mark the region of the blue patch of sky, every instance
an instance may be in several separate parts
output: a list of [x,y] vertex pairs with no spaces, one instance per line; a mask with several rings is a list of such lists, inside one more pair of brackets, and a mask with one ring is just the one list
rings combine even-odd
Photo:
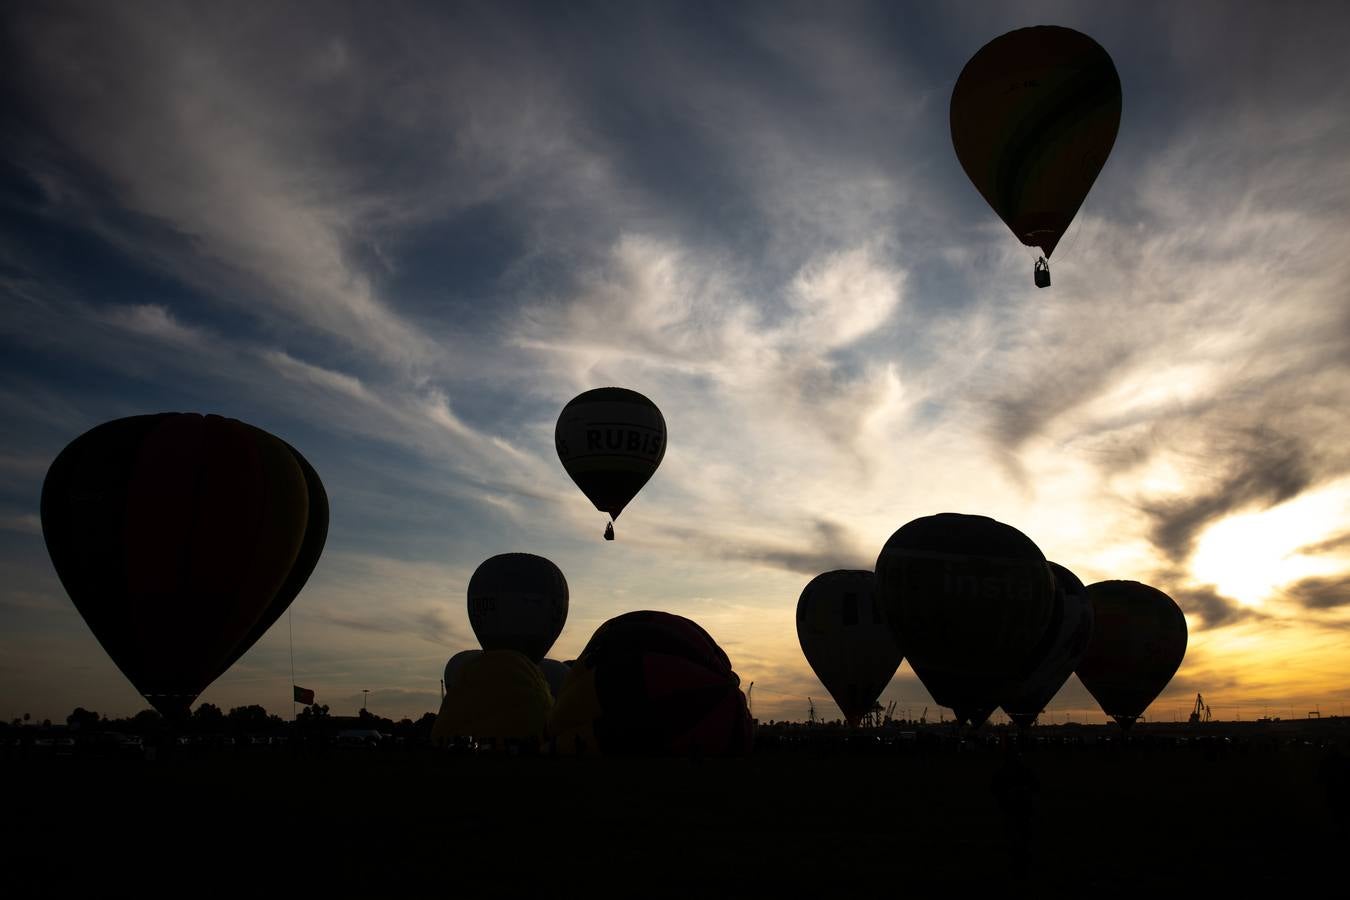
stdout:
[[478,320],[501,312],[502,278],[527,247],[517,218],[508,209],[496,204],[481,204],[409,230],[380,249],[395,261],[392,271],[382,274],[368,252],[357,258],[363,269],[373,275],[379,294],[414,319],[425,318],[459,327],[471,327]]

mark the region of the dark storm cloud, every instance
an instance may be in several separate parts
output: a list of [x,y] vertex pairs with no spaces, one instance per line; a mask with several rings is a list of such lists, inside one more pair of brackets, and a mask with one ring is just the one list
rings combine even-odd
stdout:
[[1350,574],[1331,577],[1321,577],[1304,579],[1283,590],[1291,598],[1309,609],[1318,610],[1333,610],[1350,604]]
[[1210,629],[1230,625],[1255,618],[1260,619],[1267,617],[1251,608],[1247,607],[1232,599],[1223,596],[1211,587],[1174,589],[1168,592],[1184,612],[1200,616],[1202,623],[1201,628]]
[[814,576],[823,572],[838,569],[871,570],[875,562],[875,552],[868,551],[846,527],[834,521],[818,518],[811,523],[817,539],[811,546],[794,546],[736,539],[719,540],[702,532],[685,532],[686,537],[698,541],[707,554],[723,559],[760,564],[793,572]]
[[1337,554],[1343,551],[1350,550],[1350,531],[1326,540],[1299,548],[1297,552],[1301,554],[1313,555],[1328,554]]
[[1205,527],[1230,513],[1255,505],[1269,507],[1295,497],[1313,483],[1315,470],[1308,449],[1301,438],[1256,427],[1236,432],[1226,454],[1216,455],[1215,463],[1225,468],[1215,486],[1202,492],[1176,500],[1143,505],[1142,509],[1153,521],[1151,537],[1155,545],[1172,560],[1180,561],[1188,556],[1198,535]]

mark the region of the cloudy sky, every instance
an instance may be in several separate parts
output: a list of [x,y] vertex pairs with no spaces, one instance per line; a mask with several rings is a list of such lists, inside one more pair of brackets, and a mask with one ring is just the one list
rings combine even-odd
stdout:
[[[886,537],[911,518],[943,511],[984,513],[1016,526],[1087,582],[1120,577],[1158,585],[1186,609],[1191,642],[1183,668],[1149,715],[1169,719],[1201,690],[1221,716],[1335,711],[1350,698],[1350,251],[1350,13],[1343,4],[935,3],[205,4],[8,4],[0,39],[0,670],[3,714],[61,718],[78,703],[114,715],[146,706],[96,643],[54,577],[36,513],[46,466],[73,437],[110,418],[169,410],[224,413],[271,431],[297,446],[321,473],[332,503],[332,531],[317,570],[293,607],[296,680],[342,713],[361,706],[395,717],[435,709],[444,659],[476,644],[464,611],[467,579],[482,559],[506,551],[538,552],[560,565],[571,587],[571,614],[551,657],[572,658],[600,622],[627,609],[658,608],[694,618],[725,646],[761,718],[805,718],[807,697],[836,714],[797,646],[793,612],[803,585],[828,568],[871,568]],[[968,182],[951,149],[947,104],[960,67],[988,39],[1026,24],[1062,24],[1091,34],[1115,59],[1125,103],[1116,148],[1055,257],[1050,290],[1033,288],[1031,259]],[[645,393],[666,415],[670,446],[659,471],[619,521],[616,543],[556,460],[551,433],[562,404],[582,390],[616,383]],[[289,713],[290,666],[285,618],[201,698],[225,706],[254,702]],[[916,713],[930,701],[906,663],[882,697]],[[1102,717],[1074,678],[1051,706],[1056,716]]]

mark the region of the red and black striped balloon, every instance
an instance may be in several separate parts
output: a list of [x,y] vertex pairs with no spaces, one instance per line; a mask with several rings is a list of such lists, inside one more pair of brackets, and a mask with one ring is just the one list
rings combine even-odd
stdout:
[[51,464],[42,490],[41,516],[44,539],[61,583],[101,644],[140,693],[168,718],[185,715],[194,699],[256,642],[298,595],[316,565],[326,539],[329,513],[327,497],[318,475],[300,453],[281,439],[246,423],[213,415],[166,413],[117,419],[93,428],[70,443]]
[[741,684],[725,653],[702,627],[686,618],[664,612],[634,611],[609,620],[597,630],[572,666],[553,712],[549,730],[563,753],[588,749],[608,755],[739,755],[750,751],[752,726]]

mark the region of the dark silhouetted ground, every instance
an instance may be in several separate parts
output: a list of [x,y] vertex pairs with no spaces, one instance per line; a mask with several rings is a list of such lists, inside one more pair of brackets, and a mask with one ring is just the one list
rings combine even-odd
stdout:
[[[1295,884],[1344,882],[1345,817],[1332,815],[1326,748],[1311,746],[1028,747],[1024,757],[1032,789],[994,790],[1007,758],[997,746],[907,746],[882,752],[781,748],[739,760],[621,760],[438,754],[422,750],[341,751],[302,755],[292,747],[168,752],[156,758],[9,757],[3,764],[4,879],[24,896],[64,896],[93,887],[151,895],[247,890],[250,896],[284,890],[406,891],[435,896],[784,896],[807,890],[832,896],[903,895],[907,886],[940,887],[947,895],[1104,896],[1226,887],[1281,896]],[[1007,797],[1031,796],[1031,814],[1006,819]],[[1022,877],[1009,863],[1013,845],[1031,848]]]

